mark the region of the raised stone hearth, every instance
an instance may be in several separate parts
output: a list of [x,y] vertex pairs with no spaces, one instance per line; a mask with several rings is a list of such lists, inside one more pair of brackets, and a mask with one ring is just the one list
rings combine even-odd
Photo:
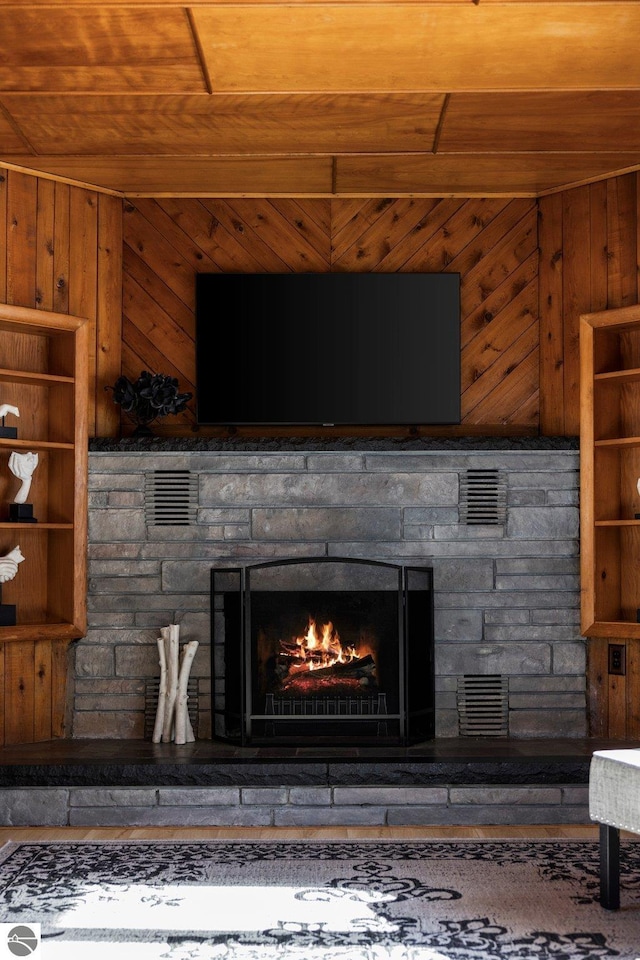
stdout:
[[187,826],[409,826],[462,824],[588,824],[588,772],[592,750],[606,748],[611,743],[570,738],[519,741],[440,738],[413,748],[240,748],[208,741],[182,746],[135,741],[65,741],[0,749],[0,825]]

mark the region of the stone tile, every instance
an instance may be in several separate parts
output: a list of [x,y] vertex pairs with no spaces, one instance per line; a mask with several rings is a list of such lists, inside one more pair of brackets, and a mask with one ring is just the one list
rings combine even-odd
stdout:
[[112,469],[104,472],[97,469],[92,461],[88,480],[88,491],[105,491],[109,494],[115,491],[144,491],[145,475],[140,471],[141,461],[136,462],[137,470],[132,472],[126,470],[125,464],[126,458],[122,456],[117,464],[114,462]]
[[283,473],[287,474],[293,471],[298,471],[302,472],[307,470],[307,456],[303,453],[297,454],[270,452],[255,454],[245,451],[236,453],[216,453],[212,456],[200,455],[196,460],[195,467],[202,476],[202,482],[207,483],[207,474],[225,474],[254,473],[274,474]]
[[116,787],[107,789],[103,788],[77,788],[70,788],[69,795],[70,807],[108,807],[123,806],[127,807],[144,806],[157,806],[157,792],[154,788]]
[[125,559],[140,559],[143,555],[144,544],[137,542],[96,542],[90,541],[88,545],[88,555],[90,560],[97,559],[115,559],[121,561]]
[[509,608],[505,609],[484,611],[484,622],[487,624],[527,624],[531,622],[531,612],[527,609],[514,609]]
[[109,507],[144,507],[144,494],[142,491],[121,490],[117,491],[109,491],[107,497],[107,503]]
[[477,787],[451,787],[449,792],[451,804],[466,804],[483,805],[498,804],[519,805],[543,805],[561,804],[562,795],[560,787],[524,786]]
[[436,604],[440,607],[458,607],[462,605],[481,608],[486,610],[524,608],[528,609],[535,605],[535,609],[556,608],[559,604],[568,608],[579,610],[580,602],[580,594],[575,591],[569,591],[554,593],[537,592],[533,594],[526,591],[498,592],[494,590],[490,592],[468,593],[450,593],[442,592],[436,595]]
[[262,788],[258,787],[254,788],[244,787],[240,789],[241,804],[246,805],[260,805],[264,806],[275,805],[279,806],[287,803],[288,797],[288,793],[287,788],[272,788],[266,787]]
[[75,649],[75,672],[78,677],[108,677],[114,675],[114,653],[113,648],[108,646],[98,647],[91,645],[78,645]]
[[364,456],[360,454],[310,453],[307,457],[307,468],[310,473],[343,472],[359,472],[364,470]]
[[69,823],[73,826],[123,826],[128,827],[143,826],[271,826],[273,814],[270,808],[250,807],[194,807],[188,806],[164,807],[114,807],[75,808],[70,811]]
[[586,659],[587,653],[585,640],[579,640],[578,642],[572,643],[568,643],[558,642],[554,644],[553,651],[553,672],[556,674],[578,674],[584,677],[586,669]]
[[534,470],[524,472],[510,471],[509,476],[509,484],[511,488],[524,487],[538,487],[546,490],[555,489],[574,489],[578,487],[579,483],[578,468],[577,463],[574,470],[568,470],[566,460],[558,470],[549,469],[546,462],[543,469],[538,472]]
[[145,539],[147,530],[143,511],[136,509],[109,509],[89,511],[89,540],[110,542],[119,541],[141,541]]
[[576,692],[564,691],[554,692],[532,691],[528,693],[517,693],[510,689],[509,702],[510,710],[518,710],[547,709],[551,710],[582,709],[585,705],[585,692]]
[[508,506],[541,506],[547,504],[547,498],[546,491],[542,489],[516,489],[507,491],[507,502]]
[[491,674],[539,674],[544,675],[550,673],[551,663],[551,649],[548,643],[531,642],[508,644],[490,644],[454,643],[436,646],[435,656],[437,674],[462,675],[466,673],[473,673],[482,675]]
[[508,509],[507,530],[507,537],[514,539],[565,540],[571,538],[577,539],[579,535],[579,516],[577,507],[563,506],[565,507],[542,507],[532,510],[519,507],[512,507]]
[[558,609],[550,609],[540,610],[534,607],[531,609],[531,619],[533,623],[562,624],[567,624],[577,628],[580,626],[580,612],[577,608],[573,609],[568,609],[564,608]]
[[474,805],[453,805],[449,807],[393,807],[388,810],[387,822],[389,826],[490,825],[543,825],[551,823],[556,824],[589,824],[588,811],[586,807],[562,805],[540,806],[502,805],[498,804],[484,806]]
[[513,576],[518,575],[530,576],[537,575],[574,575],[579,574],[579,558],[577,554],[573,557],[567,558],[549,556],[545,557],[526,557],[500,558],[496,559],[496,572],[497,576],[509,575]]
[[374,507],[288,508],[254,508],[252,512],[252,535],[255,540],[328,540],[361,538],[375,541],[401,538],[401,513],[399,509],[390,507],[384,508]]
[[[505,533],[503,524],[492,524],[472,525],[460,524],[458,525],[435,525],[433,529],[433,536],[436,541],[449,541],[458,542],[498,540],[504,538]],[[488,545],[485,550],[491,551]]]
[[131,711],[143,713],[145,709],[145,695],[109,695],[102,692],[91,695],[82,695],[76,690],[75,704],[76,710],[83,712],[88,711]]
[[145,690],[144,680],[140,679],[124,678],[93,679],[85,678],[75,678],[75,688],[76,694],[81,696],[103,694],[110,695],[131,695],[144,694]]
[[73,737],[77,739],[114,739],[118,740],[131,739],[142,739],[144,735],[144,711],[137,712],[108,711],[101,709],[95,712],[75,711],[72,732]]
[[161,806],[223,806],[227,807],[238,805],[240,801],[240,789],[233,787],[161,787],[158,791],[158,801]]
[[567,691],[580,692],[584,694],[586,687],[586,678],[582,676],[564,675],[560,676],[538,677],[531,676],[523,677],[510,677],[510,691],[517,692],[526,692]]
[[68,789],[36,788],[3,788],[0,792],[0,825],[5,826],[23,827],[34,826],[65,826],[68,822],[68,811],[69,793]]
[[562,800],[563,804],[588,806],[589,798],[589,789],[588,785],[582,786],[576,786],[570,785],[562,787]]
[[565,710],[561,711],[531,710],[516,710],[510,711],[509,719],[510,733],[511,737],[536,737],[553,739],[559,735],[558,730],[565,737],[583,737],[587,736],[585,710]]
[[380,826],[386,823],[386,809],[374,807],[295,807],[287,806],[281,808],[277,806],[274,810],[274,826]]
[[447,787],[375,787],[333,787],[333,796],[335,805],[350,805],[383,806],[401,804],[447,804]]
[[160,570],[160,560],[142,560],[138,557],[130,558],[101,559],[94,559],[89,561],[88,570],[90,578],[104,577],[105,579],[114,578],[159,576]]
[[434,612],[434,632],[439,641],[482,641],[482,611],[471,609],[440,609]]
[[[510,576],[500,575],[496,576],[496,589],[508,591],[527,590],[535,591],[537,590],[546,592],[559,590],[564,591],[578,591],[580,587],[580,580],[578,575],[539,575],[523,576],[525,575]],[[533,605],[536,599],[531,599]]]
[[250,505],[261,506],[266,503],[285,506],[362,505],[367,504],[396,506],[401,503],[407,506],[457,504],[458,474],[393,473],[389,474],[328,473],[324,474],[239,474],[209,475],[202,478],[200,506],[235,506]]
[[325,806],[331,804],[331,789],[328,787],[291,787],[289,790],[289,803],[293,805],[318,806]]
[[157,645],[154,643],[142,645],[124,645],[115,647],[116,669],[116,675],[127,677],[143,677],[147,678],[160,676]]
[[537,624],[531,623],[524,625],[513,624],[491,625],[487,624],[485,628],[485,640],[490,643],[500,643],[545,640],[552,642],[563,641],[570,641],[577,638],[577,633],[575,627],[555,624]]
[[340,542],[336,541],[328,544],[330,554],[338,556],[349,556],[392,559],[405,557],[423,559],[428,556],[435,565],[438,560],[451,558],[453,563],[462,556],[466,559],[484,559],[493,562],[497,557],[528,556],[577,556],[577,541],[559,539],[554,541],[542,540],[491,540],[490,552],[485,540],[457,542],[428,540],[428,547],[424,542],[409,540],[398,543],[382,542],[378,544],[359,541]]
[[455,560],[439,560],[437,566],[434,565],[434,587],[436,591],[450,592],[457,591],[465,592],[472,591],[493,590],[493,565],[490,559],[473,559],[459,558]]

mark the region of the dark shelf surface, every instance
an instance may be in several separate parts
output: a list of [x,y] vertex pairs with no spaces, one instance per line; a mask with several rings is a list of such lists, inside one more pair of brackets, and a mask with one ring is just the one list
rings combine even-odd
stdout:
[[591,757],[595,750],[633,748],[640,749],[640,742],[598,739],[510,739],[442,738],[408,747],[346,747],[306,746],[239,747],[215,741],[201,740],[186,745],[156,744],[141,740],[59,740],[0,748],[0,787],[23,786],[263,786],[326,785],[330,786],[476,784],[587,784]]
[[525,451],[546,450],[579,450],[579,437],[525,435],[521,436],[418,436],[414,437],[372,436],[332,436],[330,429],[316,436],[306,435],[296,436],[293,429],[288,436],[282,430],[278,436],[267,437],[238,435],[218,437],[176,437],[156,435],[148,437],[90,438],[89,452],[119,452],[123,454],[141,452],[197,452],[201,451],[238,452],[289,452],[312,451],[348,452],[403,451],[426,452],[436,450],[454,452],[497,450]]

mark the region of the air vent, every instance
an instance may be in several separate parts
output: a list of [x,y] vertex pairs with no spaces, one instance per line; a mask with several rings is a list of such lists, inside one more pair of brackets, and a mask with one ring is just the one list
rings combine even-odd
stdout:
[[468,525],[478,525],[482,524],[499,525],[504,524],[506,515],[506,480],[504,476],[499,470],[491,469],[470,469],[460,475],[460,523]]
[[194,524],[196,520],[198,501],[198,477],[187,470],[181,471],[160,470],[145,474],[145,520],[148,525],[178,525],[182,526]]
[[501,675],[465,675],[458,678],[457,691],[457,700],[459,736],[492,737],[508,736],[508,678]]
[[[156,717],[159,697],[159,678],[145,680],[145,703],[144,726],[144,739],[152,740]],[[199,700],[199,691],[198,678],[190,677],[187,686],[187,709],[189,718],[197,740],[198,734]]]

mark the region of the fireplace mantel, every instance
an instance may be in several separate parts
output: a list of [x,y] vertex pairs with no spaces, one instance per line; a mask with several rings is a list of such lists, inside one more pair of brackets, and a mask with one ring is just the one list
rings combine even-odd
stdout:
[[131,453],[142,452],[198,452],[205,451],[230,453],[237,452],[377,452],[484,451],[498,450],[527,451],[579,450],[579,438],[559,436],[483,436],[447,437],[443,436],[402,438],[384,437],[367,437],[293,436],[251,438],[236,436],[223,438],[158,436],[149,437],[91,438],[89,442],[89,452]]

